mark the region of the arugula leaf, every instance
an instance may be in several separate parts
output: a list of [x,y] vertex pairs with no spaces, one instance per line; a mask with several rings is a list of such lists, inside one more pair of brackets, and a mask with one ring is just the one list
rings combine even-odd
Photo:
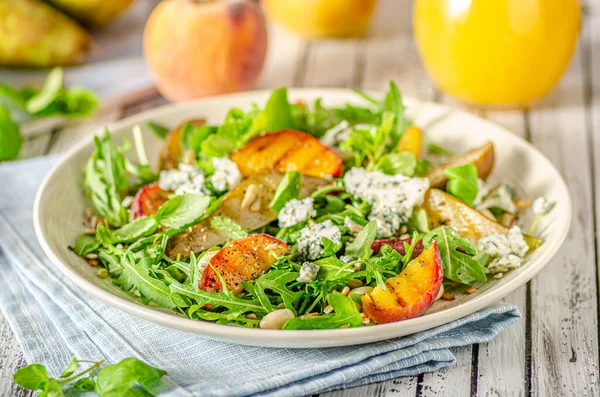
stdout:
[[423,240],[424,250],[430,247],[432,240],[437,242],[444,269],[444,277],[450,280],[469,285],[479,281],[483,282],[487,280],[483,265],[473,256],[477,254],[477,248],[467,239],[457,234],[450,228],[446,226],[440,226],[424,236]]
[[374,168],[374,169],[390,175],[401,174],[405,176],[412,177],[415,173],[417,162],[416,156],[409,152],[397,152],[384,155],[379,159]]
[[128,180],[125,162],[124,149],[116,146],[107,130],[102,138],[95,137],[95,143],[96,147],[95,151],[87,162],[84,174],[84,188],[98,214],[103,218],[107,220],[110,225],[119,227],[127,223],[127,214],[125,208],[121,206],[122,199],[128,188]]
[[82,233],[78,238],[76,243],[73,249],[74,253],[79,256],[84,256],[88,254],[92,253],[96,251],[100,248],[101,244],[100,240],[94,236],[87,235]]
[[385,285],[385,280],[396,275],[400,272],[400,262],[401,264],[404,256],[394,249],[389,245],[382,245],[380,252],[365,263],[366,267],[365,271],[366,273],[367,282],[370,283],[373,278],[376,282],[376,284],[385,290],[387,288]]
[[186,228],[196,223],[204,214],[209,206],[211,201],[210,197],[202,194],[187,193],[182,195],[175,196],[163,204],[159,209],[156,215],[158,222],[164,227],[172,229],[181,229]]
[[295,307],[302,298],[304,294],[303,292],[294,292],[288,287],[288,283],[295,282],[299,275],[299,272],[291,272],[287,270],[272,270],[252,282],[242,282],[243,287],[261,302],[267,312],[273,311],[273,307],[269,298],[264,290],[269,290],[280,296],[286,308],[290,309],[292,312],[297,313]]
[[477,168],[471,163],[446,169],[444,173],[448,180],[446,187],[447,192],[460,199],[471,207],[478,193],[478,185],[477,181],[478,175]]
[[242,227],[231,219],[224,217],[216,216],[211,219],[210,224],[212,229],[224,232],[231,239],[237,239],[242,238],[247,236],[248,234]]
[[319,266],[319,272],[317,276],[317,280],[321,281],[336,280],[334,279],[344,278],[349,275],[354,273],[354,269],[343,262],[335,256],[330,256],[314,261],[315,264]]
[[326,237],[322,237],[323,252],[322,256],[328,256],[335,255],[342,247],[343,246],[341,242],[338,243],[334,243],[333,241]]
[[361,230],[354,240],[346,245],[345,254],[354,258],[361,259],[367,259],[371,256],[372,252],[371,246],[376,237],[377,231],[377,221],[371,221]]
[[230,292],[208,292],[201,290],[193,290],[188,286],[174,283],[169,285],[172,294],[181,295],[185,296],[193,300],[201,307],[207,305],[211,305],[215,307],[223,307],[237,312],[241,314],[250,311],[254,313],[263,313],[265,310],[261,302],[253,299],[246,299],[238,298]]
[[117,396],[125,396],[129,391],[137,382],[145,390],[152,395],[157,395],[162,387],[160,380],[166,373],[166,371],[153,367],[135,358],[126,358],[116,364],[109,365],[102,368],[98,373],[96,381],[95,390],[100,397]]
[[276,211],[280,211],[290,199],[298,199],[301,186],[301,179],[302,177],[300,173],[296,171],[288,171],[282,179],[277,188],[273,198],[269,206]]
[[274,131],[289,128],[295,128],[290,110],[290,105],[288,101],[287,88],[282,87],[272,91],[271,95],[266,104],[264,110],[257,115],[252,124],[252,131],[253,135],[257,133]]
[[121,256],[120,263],[122,267],[122,271],[118,279],[122,289],[128,291],[137,290],[141,296],[148,300],[150,300],[163,307],[170,309],[176,308],[170,298],[170,289],[164,282],[150,276],[148,268],[140,263],[138,263],[130,252],[127,252]]
[[414,210],[412,215],[408,222],[409,231],[416,231],[422,233],[428,233],[430,232],[427,213],[424,209],[418,208]]
[[13,160],[19,155],[23,141],[18,124],[13,121],[7,108],[0,104],[0,161]]
[[152,121],[146,121],[146,126],[159,138],[164,140],[170,131],[170,129],[160,124],[156,123]]
[[354,303],[351,299],[336,291],[334,291],[327,296],[328,304],[332,306],[334,313],[323,315],[317,317],[301,318],[294,318],[287,321],[282,328],[285,330],[327,329],[339,328],[343,326],[351,327],[360,327],[362,324],[362,319],[359,312]]
[[155,232],[158,227],[158,221],[153,217],[146,216],[138,218],[133,221],[114,231],[113,236],[118,240],[115,242],[124,243],[130,243],[135,241],[142,237],[148,236]]
[[430,161],[426,159],[417,159],[417,163],[415,169],[415,176],[424,176],[428,172],[432,165]]
[[427,153],[432,154],[441,155],[451,157],[457,156],[455,155],[457,154],[446,149],[439,145],[432,142],[427,142],[426,147]]
[[394,116],[394,125],[390,133],[392,141],[391,147],[396,147],[399,140],[404,132],[411,124],[405,117],[405,108],[400,91],[394,81],[390,81],[389,86],[389,90],[384,100],[384,106],[385,110],[393,112]]
[[78,379],[75,383],[73,383],[71,387],[76,390],[89,391],[93,391],[94,389],[96,384],[94,380],[90,378],[80,378],[82,379]]
[[374,169],[380,159],[387,151],[387,145],[390,140],[394,125],[395,115],[391,112],[387,111],[382,114],[380,126],[377,128],[353,128],[350,133],[348,139],[339,146],[342,150],[354,153],[355,157],[355,166],[362,166],[365,161],[367,161],[367,169],[371,170]]
[[17,370],[13,376],[15,383],[26,389],[31,390],[43,390],[43,389],[49,378],[46,368],[40,364],[31,364]]

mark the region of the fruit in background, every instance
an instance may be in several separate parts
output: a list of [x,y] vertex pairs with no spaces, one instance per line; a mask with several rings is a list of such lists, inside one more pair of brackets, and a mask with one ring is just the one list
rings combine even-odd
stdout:
[[290,130],[283,130],[277,132],[269,133],[251,140],[248,144],[232,154],[231,159],[236,162],[243,176],[252,176],[261,174],[269,170],[274,170],[282,172],[293,171],[298,171],[303,174],[323,178],[329,176],[338,177],[342,172],[342,162],[339,156],[331,149],[324,145],[317,139],[300,131]]
[[415,37],[422,59],[431,76],[440,88],[456,98],[469,103],[485,105],[510,105],[525,106],[544,97],[555,85],[566,68],[573,53],[580,25],[580,5],[578,0],[465,0],[417,0],[414,4],[413,22]]
[[376,5],[376,0],[262,0],[267,16],[305,38],[350,37],[361,36],[368,27]]
[[253,88],[260,74],[265,60],[267,45],[267,32],[264,18],[258,4],[250,0],[197,1],[193,0],[168,0],[162,2],[154,9],[147,22],[143,38],[144,54],[151,73],[161,94],[171,101],[183,101],[207,96],[246,90]]
[[79,21],[86,26],[93,28],[99,28],[107,24],[113,20],[129,7],[133,0],[45,0],[61,11]]
[[266,234],[255,234],[232,241],[214,255],[206,267],[198,286],[199,288],[209,292],[222,291],[221,283],[215,272],[221,275],[229,290],[236,294],[243,292],[241,282],[254,280],[270,269],[277,259],[289,252],[289,247],[281,240]]
[[419,316],[434,303],[443,280],[443,267],[437,243],[432,241],[431,246],[420,254],[417,258],[413,259],[399,275],[392,277],[385,281],[386,291],[378,286],[369,294],[361,298],[364,312],[374,323],[388,323],[413,318]]
[[39,0],[12,0],[10,1],[0,1],[0,65],[11,66],[44,67],[79,64],[83,61],[90,48],[91,40],[90,35],[74,21]]

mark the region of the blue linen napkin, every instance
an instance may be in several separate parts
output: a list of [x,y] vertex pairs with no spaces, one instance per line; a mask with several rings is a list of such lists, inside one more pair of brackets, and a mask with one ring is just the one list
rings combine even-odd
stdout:
[[56,161],[58,157],[47,157],[0,166],[0,234],[0,305],[24,351],[28,363],[43,363],[52,377],[58,375],[72,356],[115,363],[126,357],[136,357],[168,372],[165,382],[165,396],[242,396],[254,394],[268,396],[291,396],[312,394],[433,371],[453,364],[455,360],[450,348],[488,341],[517,320],[520,316],[516,307],[505,303],[498,303],[474,314],[437,328],[406,337],[361,346],[318,349],[280,349],[243,346],[213,341],[202,337],[163,327],[120,311],[88,295],[63,276],[45,256],[35,237],[31,218],[34,195],[44,176]]

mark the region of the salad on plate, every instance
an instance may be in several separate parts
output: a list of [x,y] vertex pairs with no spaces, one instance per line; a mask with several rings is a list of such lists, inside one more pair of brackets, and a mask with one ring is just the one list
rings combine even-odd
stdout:
[[[494,165],[494,147],[491,141],[457,155],[432,142],[406,115],[400,92],[392,81],[384,98],[378,99],[357,91],[364,101],[362,106],[327,107],[321,103],[289,102],[286,88],[275,89],[263,108],[255,104],[248,110],[231,108],[220,125],[207,125],[203,119],[188,120],[172,130],[149,121],[146,127],[165,139],[156,174],[144,150],[142,127],[134,127],[134,141],[117,145],[108,132],[95,139],[95,149],[83,171],[83,187],[91,206],[86,212],[87,226],[73,247],[74,252],[99,269],[97,273],[148,304],[158,305],[192,319],[246,327],[292,330],[358,327],[400,321],[420,316],[438,299],[454,300],[453,291],[473,293],[484,283],[523,265],[526,255],[542,244],[534,235],[538,218],[553,208],[543,196],[533,201],[519,197],[514,187],[507,183],[492,185],[485,182]],[[523,211],[533,211],[536,219],[527,231],[518,226]],[[128,150],[136,151],[136,162],[125,156]]]

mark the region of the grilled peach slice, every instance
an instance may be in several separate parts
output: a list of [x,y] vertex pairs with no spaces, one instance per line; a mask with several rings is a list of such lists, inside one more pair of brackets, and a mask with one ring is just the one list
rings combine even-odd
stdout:
[[165,139],[165,141],[160,153],[159,160],[159,168],[165,170],[172,169],[177,167],[182,156],[182,133],[185,125],[189,123],[194,127],[199,127],[205,125],[205,120],[201,119],[193,119],[182,123],[169,133]]
[[[439,189],[431,189],[426,192],[422,207],[426,212],[428,217],[429,225],[431,229],[444,225],[457,228],[459,233],[476,244],[480,238],[493,234],[507,234],[509,229],[496,222],[491,220],[459,199]],[[525,235],[524,238],[531,250],[541,245],[541,241],[534,237]]]
[[447,178],[444,173],[446,169],[471,163],[474,164],[478,171],[479,178],[485,180],[491,172],[494,165],[495,157],[493,142],[487,142],[481,146],[473,149],[464,154],[453,159],[448,162],[432,167],[426,176],[430,179],[431,187],[434,188],[444,188],[447,182]]
[[[376,240],[372,243],[371,247],[374,253],[375,254],[379,253],[383,245],[388,245],[398,252],[402,255],[406,255],[406,250],[404,244],[405,243],[410,246],[412,243],[412,238],[400,238],[398,239],[380,240]],[[421,239],[415,245],[412,257],[414,258],[419,255],[420,255],[423,250],[423,244]]]
[[289,253],[289,247],[282,241],[266,234],[256,234],[232,241],[223,248],[210,260],[210,264],[206,267],[199,283],[199,288],[209,292],[217,292],[222,290],[221,283],[215,272],[219,273],[223,278],[229,290],[236,294],[242,292],[243,288],[240,282],[254,280],[270,269],[271,265],[275,263],[278,257]]
[[161,189],[157,183],[154,183],[147,185],[140,189],[135,196],[131,206],[131,220],[144,216],[150,216],[156,214],[161,205],[165,203],[168,199],[168,192]]
[[331,149],[324,145],[317,139],[305,133],[289,129],[266,134],[255,138],[239,150],[231,155],[231,159],[236,162],[243,176],[255,176],[271,170],[283,172],[292,171],[298,171],[304,174],[323,178],[329,176],[340,176],[342,168],[342,162],[339,156]]
[[422,150],[423,134],[420,128],[413,125],[406,130],[398,142],[397,147],[398,152],[406,151],[410,152],[417,158],[419,158]]
[[385,281],[386,291],[378,286],[369,294],[362,297],[363,310],[370,320],[376,323],[388,323],[413,318],[419,316],[434,303],[443,280],[443,267],[438,247],[436,242],[432,242],[431,246],[420,254],[417,258],[412,260],[400,274]]

